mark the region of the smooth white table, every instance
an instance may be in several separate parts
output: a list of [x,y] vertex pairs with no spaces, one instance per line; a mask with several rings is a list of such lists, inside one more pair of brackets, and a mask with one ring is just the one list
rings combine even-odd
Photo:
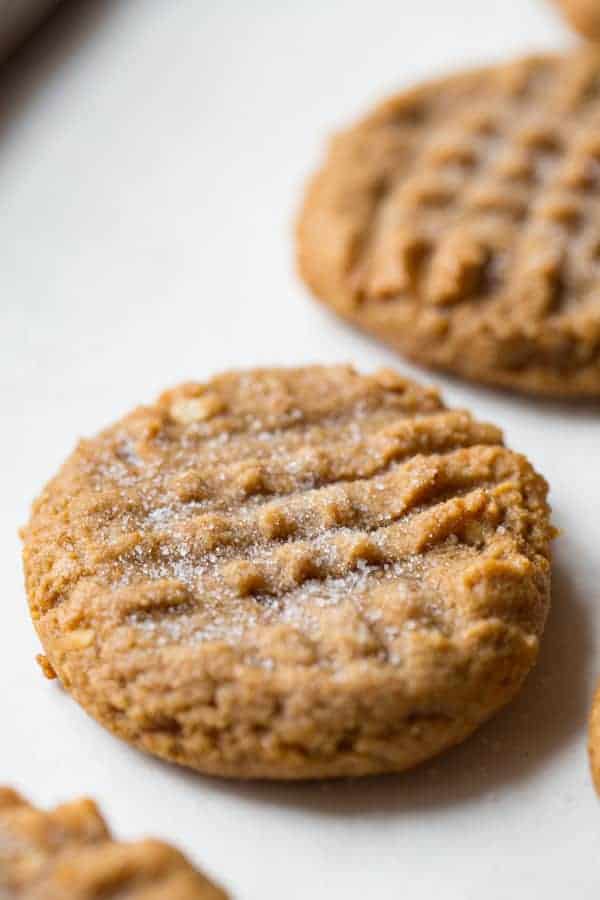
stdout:
[[[291,221],[304,178],[319,156],[325,136],[387,91],[416,77],[531,49],[564,46],[573,39],[542,0],[492,4],[474,0],[383,0],[208,2],[152,0],[99,0],[64,9],[2,76],[0,92],[0,183],[2,440],[0,517],[3,582],[0,670],[2,709],[0,776],[45,805],[85,792],[99,798],[120,836],[152,834],[176,841],[243,900],[291,898],[384,898],[470,900],[597,898],[600,884],[600,810],[590,785],[585,749],[585,723],[595,675],[600,673],[600,411],[518,399],[412,369],[373,342],[346,329],[311,302],[292,269]],[[27,518],[28,504],[82,433],[87,435],[167,385],[232,366],[351,359],[367,370],[386,363],[443,386],[448,399],[504,426],[511,444],[527,453],[551,482],[555,521],[565,534],[556,543],[555,599],[540,663],[517,702],[460,748],[406,776],[321,785],[242,784],[203,778],[150,759],[112,739],[54,684],[44,681],[33,659],[38,647],[26,611],[16,529]]]

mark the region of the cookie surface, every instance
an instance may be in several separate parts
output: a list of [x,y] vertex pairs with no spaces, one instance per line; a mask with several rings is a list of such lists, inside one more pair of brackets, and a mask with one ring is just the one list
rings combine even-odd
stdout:
[[600,50],[588,48],[566,57],[536,57],[443,79],[390,98],[363,121],[334,138],[324,166],[309,184],[297,226],[299,270],[312,291],[338,314],[421,363],[479,381],[527,392],[558,396],[600,397],[600,136]]
[[51,666],[74,697],[109,730],[148,751],[206,772],[230,776],[292,778],[362,774],[405,769],[461,740],[514,695],[535,660],[549,601],[549,519],[545,483],[524,458],[503,447],[500,430],[444,407],[438,395],[385,370],[366,377],[347,366],[235,372],[166,392],[154,405],[140,408],[77,449],[35,503],[23,536],[26,582],[33,619]]
[[30,900],[135,900],[226,900],[226,895],[193,868],[181,854],[170,846],[154,840],[145,840],[134,843],[120,843],[112,839],[105,822],[93,801],[83,798],[47,811],[36,809],[10,788],[0,788],[0,897]]
[[583,36],[595,41],[600,40],[600,3],[596,0],[557,0],[558,4],[562,9],[566,18]]
[[590,763],[590,767],[596,791],[600,794],[600,683],[596,690],[593,702],[590,716],[588,738],[588,746]]

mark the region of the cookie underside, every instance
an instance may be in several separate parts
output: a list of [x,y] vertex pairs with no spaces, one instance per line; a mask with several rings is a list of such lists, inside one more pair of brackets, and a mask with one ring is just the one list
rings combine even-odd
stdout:
[[515,694],[535,660],[549,602],[549,518],[545,483],[524,458],[503,447],[499,429],[475,421],[467,412],[445,409],[436,391],[423,389],[387,370],[365,377],[346,366],[232,373],[170,391],[80,446],[34,505],[24,536],[24,562],[31,614],[51,665],[72,695],[109,730],[145,750],[211,774],[295,779],[404,770],[464,738]]

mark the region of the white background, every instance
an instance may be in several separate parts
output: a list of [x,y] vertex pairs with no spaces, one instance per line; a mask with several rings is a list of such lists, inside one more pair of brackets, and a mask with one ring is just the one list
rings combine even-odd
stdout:
[[[99,0],[65,8],[3,73],[0,82],[0,369],[2,404],[0,535],[3,580],[0,637],[0,777],[45,805],[86,792],[100,800],[119,836],[153,834],[175,841],[241,899],[392,897],[445,899],[598,898],[600,811],[590,784],[585,749],[585,725],[595,675],[600,670],[600,410],[515,398],[416,370],[328,316],[309,299],[293,270],[291,224],[304,178],[318,160],[327,132],[357,115],[382,94],[417,77],[536,48],[565,46],[573,40],[548,5],[536,1],[424,0],[302,0]],[[510,445],[527,453],[551,483],[555,522],[564,532],[556,546],[554,603],[539,665],[519,699],[467,743],[413,773],[361,782],[302,785],[245,784],[205,778],[153,761],[113,739],[85,715],[56,684],[44,681],[33,659],[38,647],[26,610],[16,529],[27,517],[29,503],[81,434],[89,434],[168,385],[231,367],[350,359],[367,370],[386,363],[442,385],[449,400],[505,427]]]

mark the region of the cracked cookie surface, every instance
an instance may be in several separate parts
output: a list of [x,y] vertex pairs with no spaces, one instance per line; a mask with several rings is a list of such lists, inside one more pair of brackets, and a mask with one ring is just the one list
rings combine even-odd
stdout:
[[352,775],[405,769],[463,739],[515,694],[535,660],[549,602],[549,541],[552,536],[544,481],[523,457],[503,447],[501,431],[460,410],[447,410],[436,391],[420,387],[388,370],[362,376],[347,366],[229,372],[204,384],[183,384],[80,445],[35,503],[24,533],[24,562],[31,613],[51,667],[74,697],[109,730],[151,753],[211,773],[231,776],[289,778]]
[[149,839],[133,843],[116,842],[111,836],[104,820],[94,802],[87,798],[82,798],[46,811],[33,807],[16,792],[8,788],[0,788],[0,896],[10,900],[116,900],[227,900],[226,895],[192,867],[181,853],[164,843]]
[[333,138],[325,164],[308,186],[297,227],[299,270],[312,291],[336,313],[422,364],[502,387],[551,396],[600,397],[600,215],[597,197],[600,186],[600,49],[589,47],[567,56],[533,57],[428,83],[388,99],[361,122]]

